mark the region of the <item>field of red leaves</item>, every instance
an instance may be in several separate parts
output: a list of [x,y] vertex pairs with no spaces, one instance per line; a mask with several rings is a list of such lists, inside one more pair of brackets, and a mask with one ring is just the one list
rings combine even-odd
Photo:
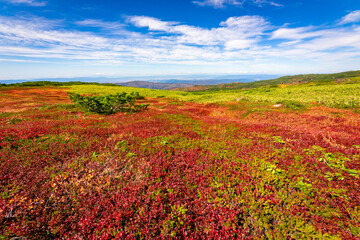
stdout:
[[148,109],[134,114],[120,113],[107,116],[85,112],[69,101],[65,90],[54,88],[1,88],[0,96],[0,239],[20,238],[27,239],[304,239],[360,239],[360,114],[353,111],[315,106],[299,111],[258,103],[240,102],[217,105],[180,102],[163,99],[147,99],[142,101],[150,104]]

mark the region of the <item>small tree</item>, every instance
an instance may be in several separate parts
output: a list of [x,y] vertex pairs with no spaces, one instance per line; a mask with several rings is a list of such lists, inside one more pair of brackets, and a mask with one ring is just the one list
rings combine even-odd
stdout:
[[122,92],[123,93],[118,93],[114,95],[92,96],[81,96],[80,94],[72,93],[68,93],[69,97],[73,102],[78,104],[82,107],[87,109],[89,111],[107,115],[112,114],[119,112],[132,112],[130,113],[141,111],[139,110],[146,109],[150,104],[145,104],[135,105],[136,99],[144,98],[137,92],[133,92],[129,94]]

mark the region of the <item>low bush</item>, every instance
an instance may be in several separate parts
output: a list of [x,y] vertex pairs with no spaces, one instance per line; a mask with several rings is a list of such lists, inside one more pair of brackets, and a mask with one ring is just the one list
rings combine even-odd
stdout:
[[144,99],[137,92],[133,92],[129,94],[123,92],[112,95],[94,96],[81,96],[80,94],[72,93],[68,93],[70,98],[73,102],[78,104],[89,111],[97,113],[106,115],[113,114],[119,112],[137,112],[148,107],[148,104],[143,104],[135,105],[136,99]]
[[305,109],[306,107],[305,105],[297,101],[289,100],[281,100],[283,101],[278,101],[277,104],[282,104],[287,108],[297,110]]

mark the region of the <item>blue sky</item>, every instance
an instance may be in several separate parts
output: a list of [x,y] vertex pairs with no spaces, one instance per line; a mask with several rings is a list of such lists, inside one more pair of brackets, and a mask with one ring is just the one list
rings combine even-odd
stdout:
[[277,74],[320,73],[335,72],[360,69],[360,0],[189,0],[117,0],[0,0],[0,79],[17,79],[100,76],[117,77],[136,76],[210,74],[216,75],[260,73]]

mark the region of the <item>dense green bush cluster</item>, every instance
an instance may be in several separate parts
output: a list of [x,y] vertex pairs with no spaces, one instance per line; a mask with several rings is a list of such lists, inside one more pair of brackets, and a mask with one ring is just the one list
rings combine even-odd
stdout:
[[300,102],[291,100],[284,100],[276,102],[279,104],[283,104],[286,108],[297,110],[301,110],[306,108],[306,106]]
[[83,107],[92,112],[109,115],[109,114],[113,114],[119,112],[136,112],[140,110],[148,108],[148,104],[144,104],[136,105],[135,104],[136,99],[144,98],[137,92],[133,92],[129,94],[123,92],[112,95],[94,96],[81,96],[80,94],[72,93],[68,93],[70,98],[73,102],[78,104]]

